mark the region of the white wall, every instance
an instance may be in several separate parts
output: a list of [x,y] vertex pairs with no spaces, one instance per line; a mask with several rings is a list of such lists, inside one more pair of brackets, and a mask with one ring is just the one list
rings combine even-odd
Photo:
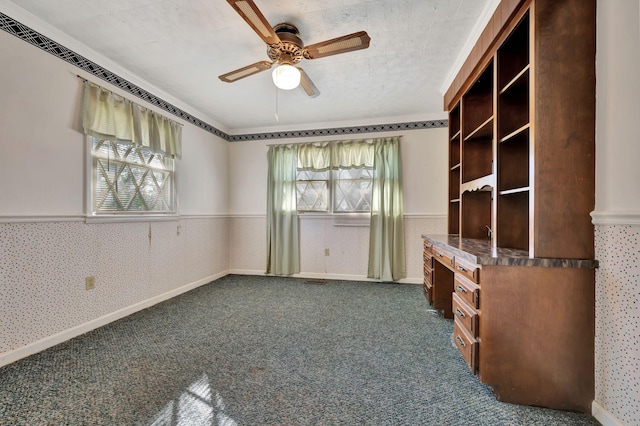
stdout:
[[[77,68],[0,30],[0,95],[0,317],[0,366],[8,363],[226,274],[228,269],[229,211],[228,143],[186,122],[183,129],[183,158],[177,163],[177,186],[181,219],[161,222],[109,223],[84,223],[85,136],[78,130],[78,122],[82,85]],[[96,277],[96,290],[85,291],[85,276]],[[115,92],[124,94],[117,89],[101,83]]]
[[640,425],[640,350],[638,346],[640,335],[640,205],[640,119],[640,2],[633,0],[599,0],[597,21],[596,200],[596,209],[592,214],[595,227],[595,247],[600,266],[596,272],[595,401],[593,407],[596,418],[605,425]]
[[[403,166],[405,229],[405,239],[407,258],[407,282],[422,282],[422,233],[446,233],[447,181],[447,128],[403,131],[401,146]],[[230,200],[230,211],[233,218],[230,263],[231,271],[250,273],[261,273],[265,271],[266,247],[265,221],[266,203],[267,154],[268,144],[298,143],[336,139],[335,137],[283,139],[279,140],[236,142],[230,144],[229,153],[231,167],[230,178],[233,188]],[[345,226],[340,216],[300,215],[300,228],[301,275],[331,277],[351,279],[364,279],[367,274],[367,258],[369,239],[369,228],[360,224]],[[396,135],[391,133],[357,135],[350,138],[384,137]],[[324,248],[330,248],[330,256],[324,257]]]
[[0,106],[0,138],[2,153],[0,157],[0,215],[83,214],[83,193],[84,137],[76,130],[81,82],[76,76],[76,71],[69,66],[63,66],[61,61],[2,31],[0,35],[0,54],[3,59],[0,68],[0,80],[2,99]]
[[640,168],[637,163],[640,158],[640,23],[639,2],[635,0],[624,0],[606,1],[600,0],[598,4],[597,65],[597,154],[596,158],[598,178],[596,188],[596,212],[640,212]]
[[265,215],[266,205],[267,153],[269,144],[286,144],[333,140],[357,139],[377,137],[402,136],[401,150],[402,154],[404,187],[404,210],[406,215],[447,215],[447,163],[447,128],[409,130],[401,133],[384,133],[360,134],[349,137],[345,135],[338,137],[298,138],[236,142],[230,143],[229,152],[229,161],[231,165],[230,179],[233,184],[233,191],[230,197],[230,214],[235,215]]

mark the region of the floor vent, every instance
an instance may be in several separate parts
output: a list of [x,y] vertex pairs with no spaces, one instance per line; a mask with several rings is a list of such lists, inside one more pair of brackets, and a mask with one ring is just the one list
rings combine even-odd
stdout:
[[322,279],[305,279],[304,282],[306,284],[320,285],[324,285],[328,282],[326,280]]

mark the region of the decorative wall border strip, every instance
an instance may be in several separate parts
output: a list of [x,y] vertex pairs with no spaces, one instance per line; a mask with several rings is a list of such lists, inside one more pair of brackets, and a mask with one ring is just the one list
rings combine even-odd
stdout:
[[385,124],[322,129],[287,131],[254,134],[234,135],[230,135],[228,140],[231,142],[257,140],[278,139],[311,137],[358,134],[363,133],[384,132],[433,128],[447,127],[449,121],[443,120],[424,121],[403,123]]
[[360,126],[320,129],[232,135],[226,133],[156,96],[88,59],[65,47],[1,12],[0,13],[0,28],[6,32],[85,71],[98,78],[116,86],[125,91],[159,108],[215,135],[229,142],[327,136],[340,135],[349,135],[365,133],[400,131],[447,127],[447,120],[419,121],[414,122]]

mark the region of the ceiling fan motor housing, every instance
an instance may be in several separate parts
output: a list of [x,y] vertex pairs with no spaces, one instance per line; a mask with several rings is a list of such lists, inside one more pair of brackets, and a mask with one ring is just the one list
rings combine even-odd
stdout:
[[303,58],[303,52],[304,44],[300,38],[298,29],[294,25],[287,23],[280,23],[273,27],[274,31],[282,42],[276,45],[268,46],[267,53],[270,59],[277,62],[291,65],[299,63]]

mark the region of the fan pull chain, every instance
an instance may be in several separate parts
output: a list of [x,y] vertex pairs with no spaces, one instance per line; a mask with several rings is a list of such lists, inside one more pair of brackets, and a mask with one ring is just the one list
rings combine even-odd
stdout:
[[276,122],[279,122],[278,109],[278,89],[279,88],[275,87],[275,115]]

